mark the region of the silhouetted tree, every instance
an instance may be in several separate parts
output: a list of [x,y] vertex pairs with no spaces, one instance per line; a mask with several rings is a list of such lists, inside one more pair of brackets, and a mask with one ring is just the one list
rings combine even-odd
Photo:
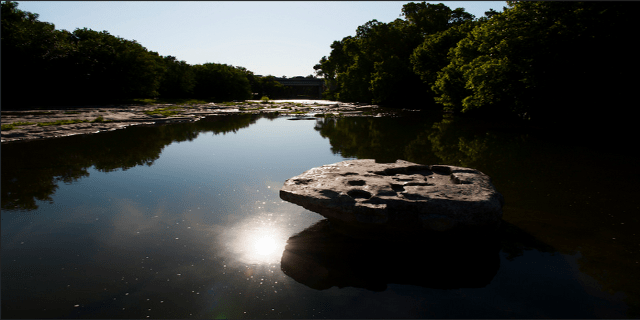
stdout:
[[174,56],[163,57],[164,69],[164,74],[161,82],[160,83],[159,91],[160,97],[167,98],[183,98],[192,96],[195,84],[195,75],[192,69],[192,66],[184,61],[178,61]]
[[171,56],[161,57],[158,53],[150,51],[136,41],[113,36],[106,31],[99,32],[87,28],[77,29],[72,32],[56,30],[53,24],[39,21],[37,14],[18,10],[18,2],[2,2],[2,62],[6,67],[3,73],[3,101],[5,108],[15,108],[35,105],[105,103],[137,98],[188,98],[192,97],[241,100],[251,98],[252,85],[259,85],[253,73],[242,67],[213,64],[192,66]]
[[317,74],[324,77],[329,91],[325,96],[336,100],[370,102],[385,105],[403,104],[423,101],[429,98],[429,88],[415,71],[411,59],[412,52],[429,36],[473,19],[473,15],[467,13],[461,8],[453,10],[442,4],[433,5],[424,3],[410,3],[403,6],[402,12],[405,19],[397,19],[389,23],[382,23],[376,20],[372,20],[357,28],[355,37],[349,36],[334,42],[331,46],[332,50],[329,57],[323,57],[314,68]]
[[490,19],[476,27],[463,38],[450,53],[450,63],[438,73],[438,78],[434,87],[438,94],[437,100],[451,110],[465,112],[473,111],[488,114],[512,114],[528,119],[561,123],[571,120],[591,122],[595,120],[600,123],[601,115],[587,119],[595,108],[617,104],[621,108],[631,101],[632,83],[628,79],[635,77],[640,69],[628,39],[634,38],[637,28],[633,14],[640,5],[636,3],[574,2],[508,2],[509,7],[502,13],[490,13]]
[[206,63],[205,64],[193,66],[196,82],[194,93],[195,97],[207,99],[222,100],[243,100],[252,98],[251,85],[244,72],[237,68],[226,64]]

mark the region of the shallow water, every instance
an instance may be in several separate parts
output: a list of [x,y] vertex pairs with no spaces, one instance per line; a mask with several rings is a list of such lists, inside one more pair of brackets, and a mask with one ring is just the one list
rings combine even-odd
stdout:
[[[384,118],[351,118],[290,121],[287,117],[269,118],[253,115],[211,117],[194,123],[141,127],[90,135],[2,145],[2,317],[7,318],[470,318],[634,318],[640,317],[638,212],[640,205],[634,185],[639,173],[617,170],[635,163],[632,157],[586,144],[548,139],[512,128],[471,124],[437,115]],[[322,216],[280,200],[277,192],[285,180],[316,166],[357,158],[373,158],[383,163],[400,159],[429,164],[442,163],[476,168],[491,176],[497,189],[505,196],[504,225],[495,239],[473,242],[474,246],[427,243],[365,248],[322,230]],[[304,264],[286,255],[285,241],[313,240],[296,248],[326,260]]]

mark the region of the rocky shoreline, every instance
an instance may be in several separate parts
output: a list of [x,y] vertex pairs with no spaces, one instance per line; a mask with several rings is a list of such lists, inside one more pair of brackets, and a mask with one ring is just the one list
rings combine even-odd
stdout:
[[320,100],[275,100],[268,103],[252,100],[241,102],[176,105],[170,104],[95,107],[81,107],[38,110],[1,111],[1,121],[2,125],[1,138],[2,143],[43,139],[115,130],[124,128],[128,126],[197,121],[207,116],[228,114],[259,113],[274,113],[302,117],[362,116],[363,115],[382,116],[382,109],[374,105],[366,105]]

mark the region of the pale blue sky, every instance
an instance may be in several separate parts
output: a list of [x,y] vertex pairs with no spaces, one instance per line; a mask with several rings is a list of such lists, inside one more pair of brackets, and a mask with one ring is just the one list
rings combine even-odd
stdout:
[[[164,56],[171,55],[192,65],[213,62],[245,67],[256,74],[293,77],[314,74],[313,66],[323,57],[330,54],[332,42],[355,33],[356,28],[373,19],[383,22],[389,22],[399,18],[403,4],[415,1],[188,1],[18,1],[19,9],[39,14],[39,20],[55,24],[56,29],[74,30],[85,27],[98,31],[107,30],[110,34],[130,40],[136,40],[148,49]],[[442,1],[451,9],[462,7],[478,18],[491,8],[499,12],[506,5],[506,1]]]

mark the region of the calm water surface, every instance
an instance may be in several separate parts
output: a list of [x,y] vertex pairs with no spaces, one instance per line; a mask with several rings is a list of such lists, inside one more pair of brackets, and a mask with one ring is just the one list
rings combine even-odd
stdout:
[[[298,120],[250,115],[211,117],[195,123],[138,127],[92,135],[2,145],[2,317],[9,318],[636,318],[640,316],[640,282],[638,172],[630,171],[636,160],[627,154],[587,141],[550,139],[511,128],[481,125],[436,115],[414,115],[407,117]],[[382,163],[400,159],[429,164],[439,163],[473,167],[490,175],[499,191],[505,196],[504,225],[495,239],[485,244],[453,247],[438,243],[405,244],[400,246],[363,247],[327,233],[321,216],[279,199],[278,192],[285,180],[316,166],[357,158],[373,158]],[[325,259],[325,263],[302,264],[282,258],[289,239],[311,239],[306,249]],[[299,267],[295,272],[283,272],[292,265]]]

